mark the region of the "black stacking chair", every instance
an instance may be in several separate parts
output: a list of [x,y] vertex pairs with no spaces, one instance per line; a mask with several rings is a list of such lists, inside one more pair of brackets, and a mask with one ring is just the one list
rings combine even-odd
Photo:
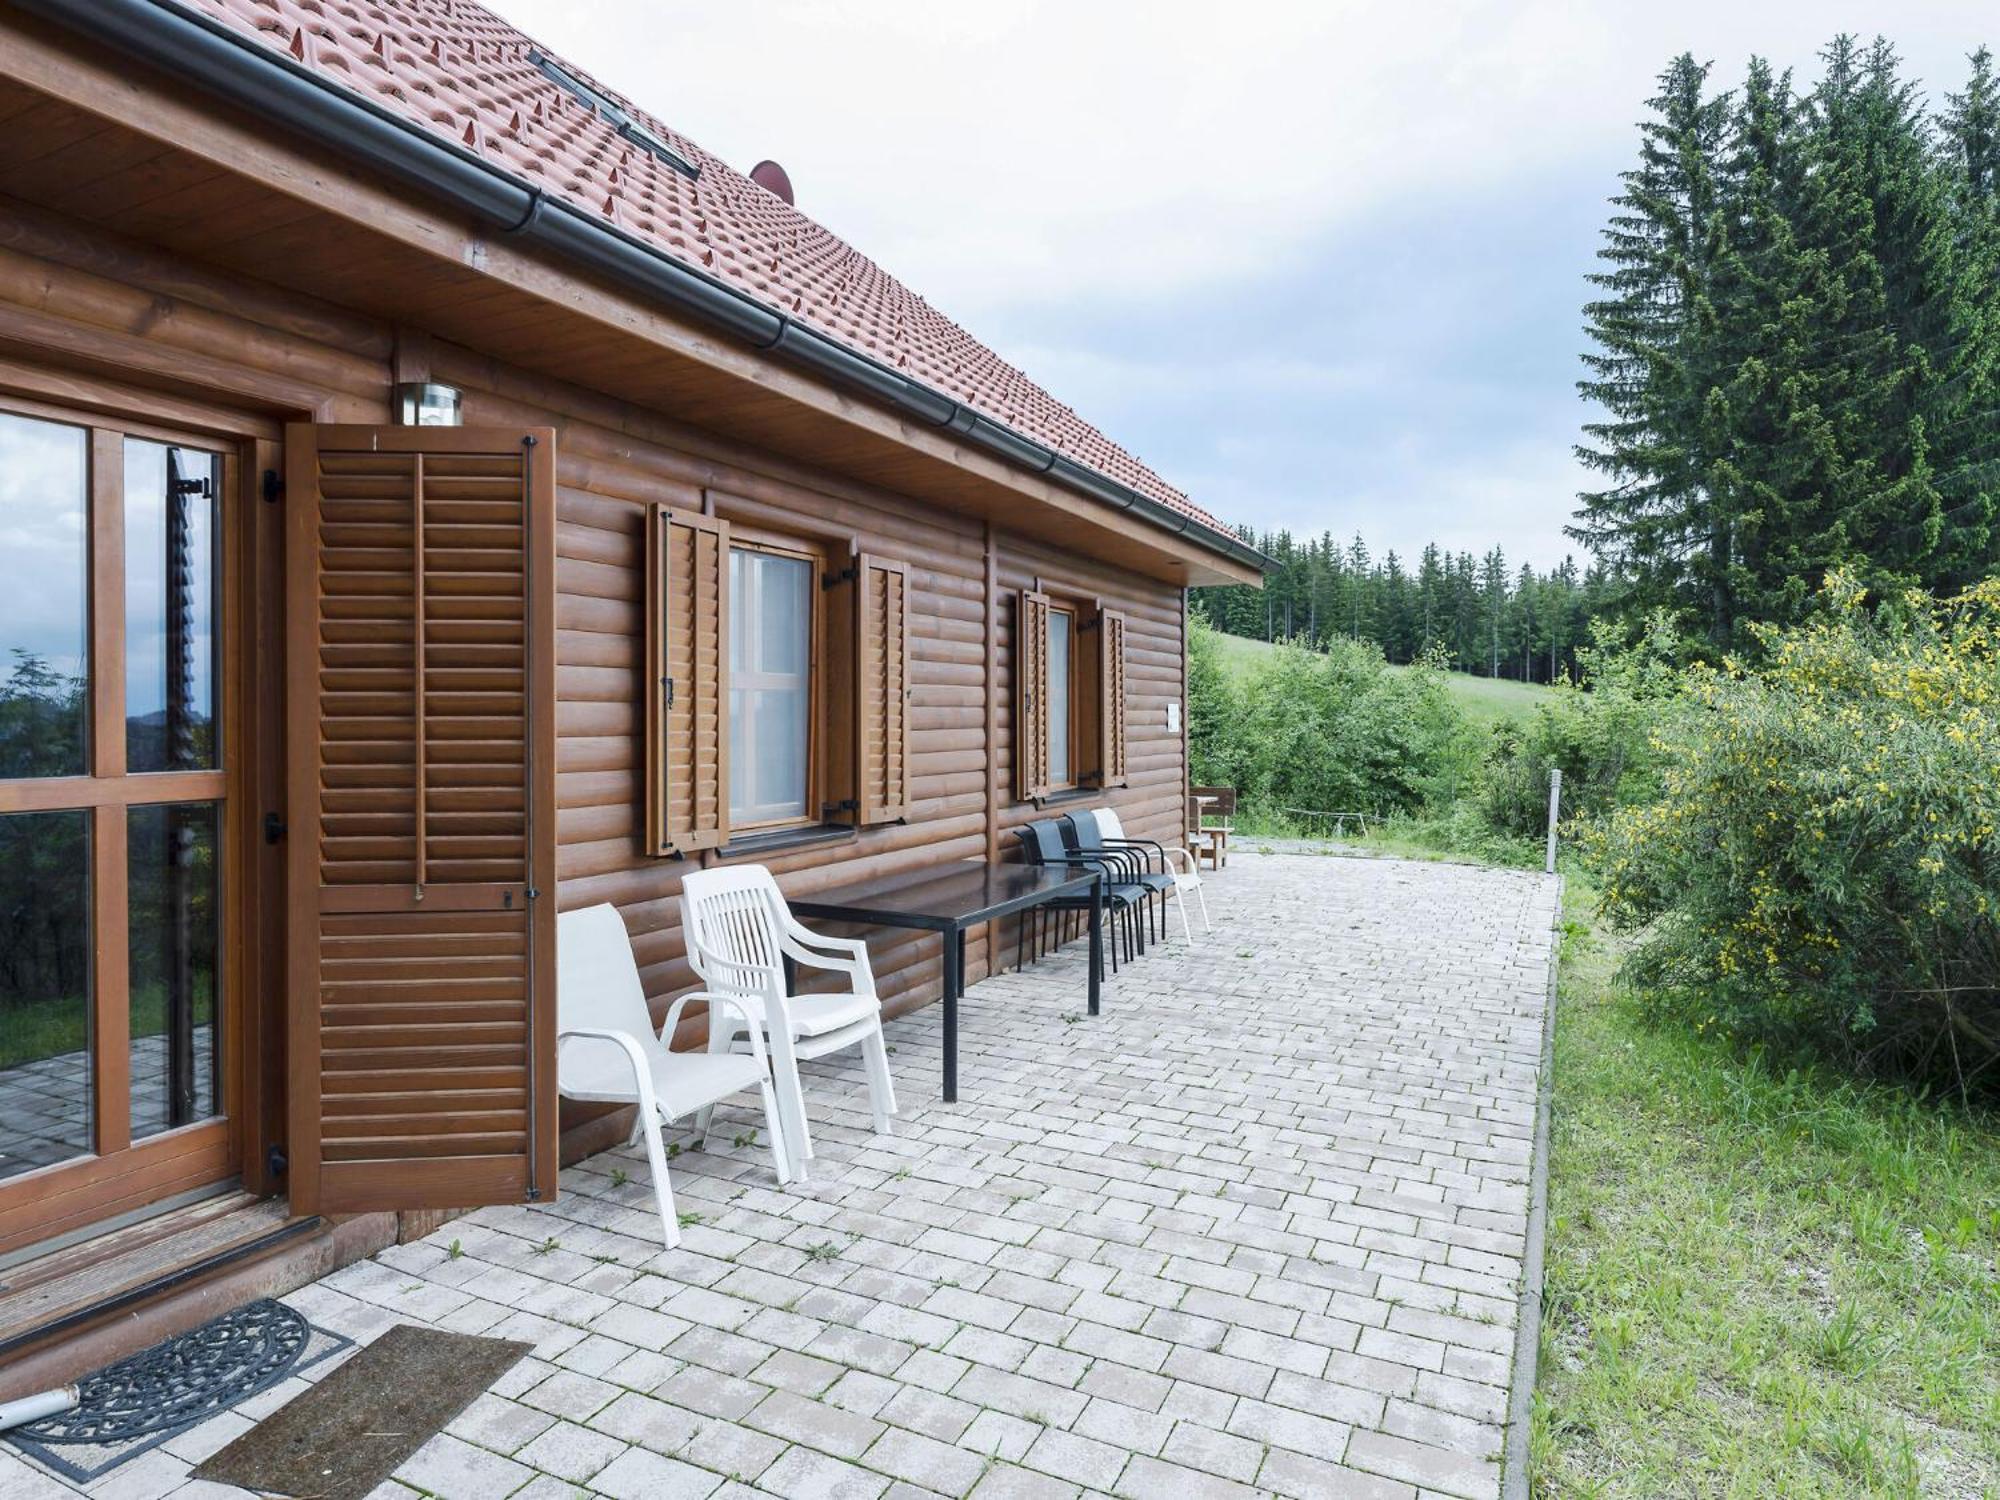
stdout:
[[1102,858],[1118,861],[1125,881],[1142,887],[1151,900],[1145,904],[1145,913],[1155,922],[1154,937],[1165,938],[1165,894],[1174,888],[1173,878],[1164,869],[1164,853],[1160,855],[1162,869],[1158,872],[1150,871],[1142,840],[1106,840],[1095,815],[1090,810],[1067,814],[1062,820],[1065,842],[1073,852],[1089,858]]
[[[1136,931],[1133,912],[1147,897],[1143,887],[1122,879],[1122,867],[1109,860],[1078,855],[1067,848],[1059,825],[1053,820],[1041,820],[1015,830],[1028,863],[1094,871],[1105,877],[1101,896],[1114,924],[1106,946],[1111,956],[1113,972],[1118,972],[1121,934],[1131,957]],[[1077,896],[1055,898],[1034,910],[1050,909],[1064,919],[1071,914],[1087,916],[1096,897],[1089,893]],[[1021,965],[1026,926],[1024,922],[1017,939],[1017,967]],[[1036,957],[1041,947],[1038,915]]]

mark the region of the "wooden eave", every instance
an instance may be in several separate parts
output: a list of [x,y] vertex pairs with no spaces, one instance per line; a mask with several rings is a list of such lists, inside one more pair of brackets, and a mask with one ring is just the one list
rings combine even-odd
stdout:
[[[329,334],[356,321],[341,308],[428,333],[497,360],[615,396],[736,442],[903,494],[1178,585],[1260,582],[1257,570],[842,391],[547,257],[485,232],[343,162],[315,141],[287,138],[257,119],[14,12],[0,17],[0,184],[17,201],[309,297],[326,307]],[[153,385],[203,387],[198,367],[118,348],[116,340],[68,350],[68,358]],[[0,317],[0,345],[38,344],[30,313],[9,308]],[[297,412],[282,388],[243,394],[274,410]]]

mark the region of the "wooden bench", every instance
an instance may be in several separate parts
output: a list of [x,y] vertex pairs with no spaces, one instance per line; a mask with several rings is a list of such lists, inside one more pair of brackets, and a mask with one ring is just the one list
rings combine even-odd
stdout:
[[1211,869],[1217,869],[1227,864],[1229,836],[1233,831],[1233,819],[1237,805],[1237,793],[1233,787],[1190,787],[1188,824],[1189,828],[1188,847],[1197,860],[1206,855]]

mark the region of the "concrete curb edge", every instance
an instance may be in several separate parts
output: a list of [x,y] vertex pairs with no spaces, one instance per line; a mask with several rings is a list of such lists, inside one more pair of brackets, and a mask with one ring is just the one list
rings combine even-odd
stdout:
[[1503,1452],[1501,1500],[1530,1500],[1529,1443],[1541,1328],[1553,1079],[1553,1054],[1557,1010],[1562,920],[1566,881],[1558,874],[1557,889],[1542,1040],[1542,1050],[1530,1178],[1530,1201],[1524,1249],[1521,1296],[1513,1356]]

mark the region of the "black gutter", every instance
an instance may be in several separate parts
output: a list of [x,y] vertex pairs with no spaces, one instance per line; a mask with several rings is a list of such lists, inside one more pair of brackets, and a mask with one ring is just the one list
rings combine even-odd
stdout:
[[80,32],[190,85],[337,148],[349,159],[417,189],[488,226],[492,232],[550,251],[826,380],[952,434],[1016,467],[1034,472],[1247,567],[1267,571],[1274,565],[1254,548],[1074,461],[953,399],[853,350],[487,162],[472,151],[343,88],[303,65],[223,24],[161,0],[14,0],[21,8]]

